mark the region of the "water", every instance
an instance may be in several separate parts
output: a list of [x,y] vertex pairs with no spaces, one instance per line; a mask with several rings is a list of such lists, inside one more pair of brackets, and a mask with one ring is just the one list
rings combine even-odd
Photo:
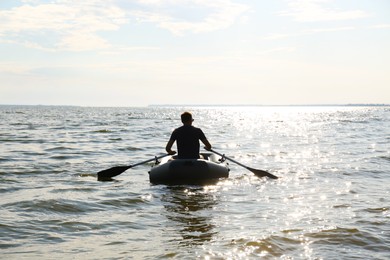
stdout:
[[[6,259],[158,259],[162,258],[191,259],[390,259],[390,108],[385,106],[360,107],[348,106],[330,107],[206,107],[184,108],[175,107],[119,108],[55,107],[35,106],[0,106],[0,257]],[[111,182],[97,182],[96,172],[113,166],[137,163],[164,153],[164,148],[171,131],[180,125],[179,114],[189,108],[195,116],[195,125],[202,128],[215,149],[250,167],[266,170],[281,178],[277,180],[258,178],[244,168],[232,163],[230,177],[212,186],[177,186],[151,185],[148,180],[149,164],[135,167],[118,176]]]

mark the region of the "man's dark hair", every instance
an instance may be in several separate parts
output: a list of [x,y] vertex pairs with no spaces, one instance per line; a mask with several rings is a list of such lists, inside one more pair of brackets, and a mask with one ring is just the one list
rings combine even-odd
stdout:
[[192,121],[193,120],[192,118],[192,114],[189,112],[183,112],[185,113],[181,114],[181,119],[182,123],[187,123]]

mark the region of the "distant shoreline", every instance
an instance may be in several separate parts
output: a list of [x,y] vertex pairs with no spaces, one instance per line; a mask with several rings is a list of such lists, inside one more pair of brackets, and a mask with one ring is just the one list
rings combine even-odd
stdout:
[[112,108],[145,108],[150,107],[148,108],[169,107],[385,107],[390,106],[390,104],[373,104],[369,103],[365,104],[364,103],[360,104],[360,103],[355,104],[297,104],[275,105],[248,104],[235,104],[231,105],[227,104],[154,104],[143,106],[94,106],[72,105],[54,105],[32,104],[0,104],[3,107],[7,106],[32,107],[81,107]]
[[148,105],[148,107],[291,107],[310,106],[314,107],[329,106],[329,107],[336,106],[360,106],[364,107],[373,106],[379,106],[381,107],[390,106],[390,104],[371,104],[367,103],[369,104],[296,104],[276,105],[272,105],[250,104],[238,104],[230,105],[224,104],[218,105],[208,104],[196,105],[174,104],[158,104]]

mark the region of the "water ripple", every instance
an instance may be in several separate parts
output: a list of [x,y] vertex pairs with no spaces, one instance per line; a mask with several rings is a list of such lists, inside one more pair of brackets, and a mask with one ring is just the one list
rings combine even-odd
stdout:
[[[22,106],[0,106],[0,216],[0,246],[3,258],[26,259],[78,258],[83,259],[152,259],[165,258],[190,259],[194,258],[209,259],[388,259],[390,248],[389,227],[389,174],[390,170],[388,146],[390,109],[381,107],[187,107],[109,108]],[[147,177],[151,164],[139,165],[119,175],[111,182],[96,182],[96,172],[113,166],[134,164],[164,153],[165,144],[172,130],[180,124],[179,114],[186,109],[192,111],[195,118],[194,125],[201,127],[216,150],[250,167],[265,170],[279,176],[279,180],[259,179],[243,167],[230,162],[230,177],[212,186],[178,186],[150,185]]]

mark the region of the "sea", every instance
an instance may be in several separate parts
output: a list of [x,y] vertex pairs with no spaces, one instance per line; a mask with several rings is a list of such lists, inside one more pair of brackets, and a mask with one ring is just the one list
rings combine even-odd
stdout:
[[[0,111],[0,259],[383,259],[390,259],[390,106],[382,105],[310,106],[184,106],[115,107],[36,106],[1,105]],[[259,178],[246,168],[230,161],[230,176],[212,185],[154,185],[150,183],[148,174],[153,162],[142,164],[128,170],[108,181],[97,181],[96,172],[120,165],[131,165],[163,155],[172,130],[181,125],[180,114],[185,111],[193,112],[194,126],[201,128],[216,151],[246,166],[267,171],[280,178]]]

